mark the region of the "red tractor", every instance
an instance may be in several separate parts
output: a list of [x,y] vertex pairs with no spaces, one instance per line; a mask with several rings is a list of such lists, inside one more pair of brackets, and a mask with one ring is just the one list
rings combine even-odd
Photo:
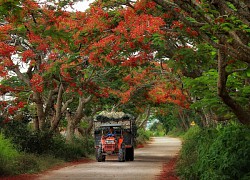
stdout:
[[106,118],[104,122],[100,121],[95,121],[95,133],[94,131],[95,137],[96,159],[98,162],[105,161],[107,155],[117,155],[118,157],[118,161],[122,162],[130,160],[133,161],[134,159],[134,139],[135,135],[133,132],[134,127],[132,121],[133,123],[133,119],[123,119],[121,118],[114,123],[114,119],[110,120],[109,122]]

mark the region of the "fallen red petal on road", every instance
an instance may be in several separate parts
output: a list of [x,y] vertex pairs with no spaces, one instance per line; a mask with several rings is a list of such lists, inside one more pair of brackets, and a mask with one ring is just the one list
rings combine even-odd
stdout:
[[168,162],[163,164],[163,168],[161,172],[161,174],[160,174],[158,179],[161,180],[178,180],[180,179],[176,176],[175,171],[175,169],[178,157],[179,156],[176,156]]
[[142,144],[138,144],[136,148],[144,148],[144,145]]

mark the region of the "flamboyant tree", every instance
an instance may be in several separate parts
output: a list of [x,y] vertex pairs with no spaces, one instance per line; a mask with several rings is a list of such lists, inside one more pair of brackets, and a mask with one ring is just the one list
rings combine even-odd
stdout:
[[[187,26],[183,27],[183,23],[174,15],[179,9],[165,13],[155,2],[144,0],[134,2],[122,1],[118,4],[114,1],[97,1],[85,12],[67,12],[61,4],[52,4],[45,1],[36,1],[26,0],[18,2],[6,1],[1,4],[5,10],[1,15],[1,27],[2,33],[0,37],[2,48],[0,48],[2,77],[9,78],[12,71],[22,83],[15,91],[26,91],[28,96],[28,103],[35,102],[38,123],[36,128],[43,130],[47,124],[54,131],[65,114],[68,121],[68,140],[72,139],[73,132],[82,118],[86,118],[85,110],[88,103],[97,103],[92,109],[93,114],[101,102],[117,104],[113,107],[136,107],[137,113],[149,108],[149,104],[153,106],[169,103],[178,105],[184,108],[189,107],[186,100],[187,92],[183,91],[179,74],[189,76],[197,76],[201,74],[200,69],[196,67],[192,70],[179,61],[181,72],[176,71],[168,65],[168,58],[182,59],[180,52],[190,50],[194,53],[198,40],[198,32]],[[18,101],[25,98],[16,98],[16,106],[8,107],[10,112],[14,112],[21,105]],[[65,111],[70,105],[74,103],[73,112]],[[201,59],[196,58],[197,65],[202,65]],[[15,92],[11,88],[7,91]]]
[[[248,25],[249,5],[246,1],[180,1],[156,0],[157,5],[149,0],[135,2],[131,1],[101,1],[107,10],[117,10],[122,9],[126,6],[131,11],[136,11],[140,13],[153,15],[155,17],[160,17],[165,23],[161,24],[160,31],[152,35],[152,43],[149,43],[151,52],[154,52],[154,60],[158,59],[160,63],[164,62],[169,64],[175,71],[178,80],[183,75],[190,78],[198,78],[204,74],[209,74],[208,69],[212,70],[218,68],[218,94],[221,98],[222,102],[228,106],[242,124],[249,124],[249,96],[249,60],[248,55],[249,29]],[[228,109],[223,115],[218,112],[213,103],[215,99],[210,96],[208,104],[205,108],[209,107],[206,111],[196,111],[205,117],[210,116],[214,119],[221,120],[228,119]],[[213,49],[227,52],[226,58],[223,63],[218,61],[219,53],[215,53]],[[129,29],[130,39],[134,36],[130,32],[134,32],[134,28]],[[235,78],[243,83],[230,83]],[[190,97],[190,101],[194,102],[194,97]],[[126,33],[122,40],[126,40]],[[219,62],[216,67],[215,61]],[[222,103],[219,99],[217,104]],[[119,19],[117,15],[115,20]],[[136,28],[141,30],[144,28]],[[199,101],[199,99],[195,99],[195,101]]]
[[[207,0],[199,1],[201,0],[188,0],[184,1],[178,0],[171,1],[165,0],[152,0],[162,7],[164,12],[169,12],[174,16],[179,19],[178,26],[182,28],[191,28],[187,31],[195,30],[201,38],[218,50],[217,62],[218,72],[218,81],[217,85],[218,89],[218,94],[222,100],[232,111],[237,117],[240,122],[244,124],[250,124],[249,118],[250,116],[249,107],[249,103],[242,104],[231,95],[232,91],[227,85],[227,82],[229,78],[236,75],[241,76],[244,81],[241,88],[249,86],[249,66],[250,59],[249,48],[249,23],[250,5],[248,1],[230,0],[215,0],[211,1]],[[238,92],[239,96],[240,92]]]
[[[73,101],[73,98],[63,99],[63,94],[72,91],[79,94],[79,106],[82,106],[82,102],[87,93],[83,95],[82,91],[93,88],[90,77],[86,77],[94,70],[88,67],[86,56],[80,54],[80,50],[89,46],[88,42],[91,42],[92,36],[83,36],[80,43],[77,38],[80,32],[85,33],[81,29],[88,19],[85,13],[71,13],[64,10],[61,4],[51,3],[44,1],[35,1],[25,0],[16,2],[8,1],[1,2],[1,7],[4,11],[1,11],[1,49],[0,53],[1,59],[1,76],[7,79],[15,74],[22,82],[22,86],[15,88],[12,92],[19,90],[20,92],[25,91],[29,94],[29,98],[25,100],[29,103],[34,102],[36,107],[36,114],[38,123],[36,123],[37,129],[44,130],[46,123],[53,131],[57,127],[59,122],[69,103]],[[12,113],[19,108],[17,106],[8,107],[9,112]],[[69,68],[74,68],[73,77],[70,73]],[[16,92],[12,97],[17,97]],[[87,72],[84,70],[88,68]]]
[[[42,130],[48,125],[53,132],[57,127],[59,122],[70,103],[75,100],[72,94],[77,93],[78,104],[73,116],[67,116],[69,121],[68,126],[69,131],[73,132],[74,128],[79,121],[84,116],[83,107],[91,98],[91,94],[97,97],[108,97],[108,91],[114,92],[115,96],[121,99],[121,103],[125,103],[130,99],[132,94],[146,85],[139,81],[154,70],[141,70],[142,76],[139,72],[134,72],[130,75],[129,67],[146,66],[150,61],[154,61],[153,52],[150,48],[151,38],[154,33],[162,33],[160,27],[165,23],[161,18],[153,16],[149,14],[137,13],[148,6],[153,8],[153,4],[145,4],[145,7],[138,4],[136,9],[127,8],[114,11],[105,11],[101,4],[94,5],[87,11],[83,13],[81,12],[71,13],[64,10],[61,4],[52,4],[45,1],[37,1],[26,0],[17,2],[7,1],[0,3],[3,10],[1,14],[1,47],[0,51],[1,59],[1,77],[8,79],[15,74],[22,84],[18,88],[2,87],[8,88],[8,92],[12,92],[12,97],[16,97],[14,106],[8,107],[9,113],[14,113],[18,108],[22,108],[24,103],[22,102],[25,98],[13,92],[26,92],[26,103],[30,103],[34,102],[36,109],[36,115],[37,119],[36,130]],[[126,77],[119,77],[129,84],[120,89],[113,90],[109,88],[103,83],[97,82],[102,80],[99,74],[107,73],[112,66],[117,66],[126,67],[127,70]],[[164,86],[155,81],[154,83],[150,82],[143,82],[147,84],[151,83],[151,87],[157,87],[160,93],[164,93]],[[171,99],[166,92],[165,98]],[[148,99],[155,100],[152,96]],[[137,77],[131,79],[131,75]],[[149,89],[153,92],[153,88]]]

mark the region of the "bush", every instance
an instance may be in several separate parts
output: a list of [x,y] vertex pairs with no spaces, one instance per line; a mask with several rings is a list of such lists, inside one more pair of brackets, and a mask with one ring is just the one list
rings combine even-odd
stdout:
[[33,154],[40,154],[38,155],[46,154],[68,161],[74,160],[83,157],[87,156],[89,154],[93,153],[94,141],[92,137],[79,138],[75,138],[71,144],[66,143],[65,138],[59,134],[57,135],[52,134],[49,132],[35,132],[28,129],[27,123],[20,121],[11,121],[4,127],[3,133],[9,138],[11,138],[13,143],[17,146],[20,151]]
[[15,167],[13,169],[12,174],[16,174],[29,173],[39,172],[40,171],[40,167],[39,163],[37,159],[39,158],[33,154],[25,154],[27,153],[23,154],[17,158],[17,161]]
[[92,137],[80,138],[74,138],[73,142],[69,144],[65,142],[65,140],[64,138],[60,136],[57,136],[53,138],[53,141],[54,143],[50,150],[49,154],[51,154],[55,156],[56,158],[60,158],[65,160],[68,161],[74,160],[79,158],[88,156],[89,154],[93,154],[94,152],[94,141]]
[[[61,136],[56,136],[51,138],[48,142],[49,145],[43,149],[39,151],[37,147],[32,148],[29,146],[26,150],[32,151],[36,152],[34,154],[30,153],[23,153],[19,154],[16,150],[13,150],[7,147],[12,147],[10,140],[3,139],[4,141],[0,139],[0,174],[5,175],[13,175],[27,173],[34,173],[42,171],[47,169],[53,166],[61,163],[65,161],[70,161],[78,159],[94,153],[94,146],[93,142],[94,142],[92,137],[88,138],[81,139],[76,137],[71,144],[66,143],[64,138]],[[2,151],[2,145],[6,149]],[[17,155],[16,155],[12,152],[17,152]],[[41,148],[42,143],[38,146]],[[39,152],[44,152],[40,155]],[[43,137],[42,135],[37,137]],[[29,139],[35,139],[34,137]]]
[[3,134],[0,134],[0,174],[3,175],[7,174],[12,170],[13,166],[15,163],[16,159],[19,155],[18,151],[16,150],[10,140],[4,138]]
[[173,137],[180,137],[184,136],[185,132],[182,128],[178,128],[174,127],[174,128],[169,131],[168,131],[167,135]]
[[178,163],[177,168],[178,173],[182,179],[196,179],[207,180],[214,179],[212,180],[235,179],[246,179],[249,177],[250,167],[249,165],[250,161],[250,129],[244,126],[236,124],[231,124],[224,127],[219,125],[217,128],[213,128],[201,129],[197,127],[192,128],[188,131],[184,137],[184,141],[180,156],[180,159]]
[[138,129],[137,132],[136,144],[143,144],[149,140],[152,135],[152,132],[148,130],[140,129]]
[[0,173],[4,176],[11,176],[20,174],[31,173],[35,173],[40,172],[44,170],[46,170],[56,165],[58,165],[64,163],[64,161],[60,160],[57,159],[51,156],[45,155],[40,156],[33,154],[21,153],[21,154],[15,157],[14,160],[15,161],[8,162],[5,164],[4,165],[4,169],[1,169]]

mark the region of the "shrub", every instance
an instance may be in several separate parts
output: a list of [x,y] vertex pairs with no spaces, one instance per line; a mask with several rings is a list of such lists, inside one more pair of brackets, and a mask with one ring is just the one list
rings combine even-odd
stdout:
[[66,143],[65,138],[61,136],[57,136],[53,137],[53,144],[50,149],[49,154],[53,155],[57,158],[63,159],[67,161],[74,160],[79,158],[88,156],[89,155],[94,153],[94,141],[92,137],[78,138],[74,138],[72,143]]
[[194,168],[198,155],[198,150],[197,141],[199,138],[201,131],[201,130],[199,127],[195,126],[196,127],[191,127],[183,137],[184,142],[183,143],[182,148],[180,152],[180,158],[177,165],[178,169],[177,168],[178,173],[182,178],[185,177],[184,179],[197,179],[196,175],[194,174],[193,173],[195,169],[195,166]]
[[136,144],[143,144],[147,141],[149,140],[152,135],[152,132],[148,130],[140,129],[138,129],[137,132]]
[[167,135],[173,137],[182,137],[185,133],[185,132],[182,128],[178,128],[174,127],[174,128],[169,131],[168,131]]
[[6,136],[12,139],[12,142],[17,146],[19,150],[28,153],[32,153],[41,155],[44,154],[48,154],[61,159],[68,161],[83,157],[89,154],[93,153],[94,142],[92,137],[79,138],[75,138],[71,144],[66,143],[65,138],[60,135],[61,134],[55,135],[48,132],[35,132],[28,129],[27,123],[20,121],[12,121],[6,125],[3,131]]
[[18,157],[17,160],[15,167],[13,169],[12,174],[16,174],[29,173],[39,172],[40,171],[40,167],[39,163],[37,159],[39,158],[33,154],[29,154],[25,153],[24,155],[24,153]]
[[11,171],[12,167],[15,163],[16,159],[19,155],[18,151],[16,150],[10,140],[5,138],[3,135],[3,134],[0,133],[0,174],[3,175],[7,174]]
[[22,153],[17,159],[15,166],[13,169],[12,174],[17,174],[30,173],[34,173],[42,171],[47,169],[56,165],[62,164],[65,161],[59,160],[57,159],[52,156],[48,155],[39,155],[32,154]]
[[207,151],[207,156],[203,159],[206,161],[206,165],[200,161],[198,161],[200,165],[199,166],[203,169],[210,169],[204,173],[201,173],[201,179],[221,179],[219,180],[228,179],[242,179],[246,174],[250,172],[250,129],[240,125],[236,124],[231,124],[225,127],[219,126],[217,129],[218,133],[216,134],[218,135],[214,140]]
[[214,179],[212,180],[235,179],[246,179],[249,177],[250,167],[249,165],[250,161],[250,129],[244,126],[232,123],[226,126],[219,126],[216,128],[199,129],[198,127],[192,128],[188,131],[184,137],[184,141],[180,156],[180,159],[178,163],[177,168],[178,173],[182,179],[196,179],[207,180]]

